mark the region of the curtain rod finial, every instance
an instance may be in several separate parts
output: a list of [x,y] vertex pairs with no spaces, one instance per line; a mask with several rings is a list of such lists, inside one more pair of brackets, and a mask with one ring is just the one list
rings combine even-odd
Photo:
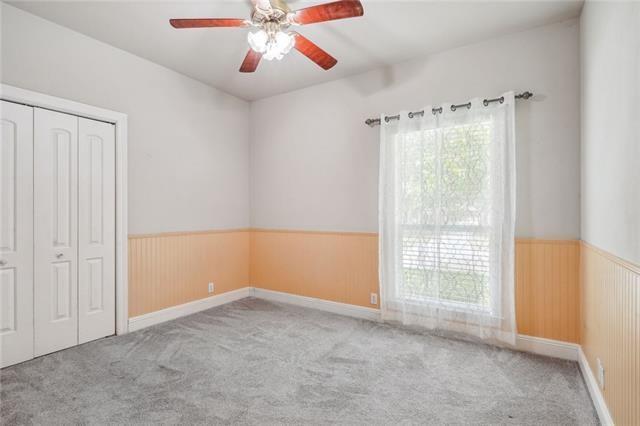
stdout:
[[517,98],[521,98],[526,100],[532,97],[533,95],[533,93],[529,91],[526,91],[516,96]]

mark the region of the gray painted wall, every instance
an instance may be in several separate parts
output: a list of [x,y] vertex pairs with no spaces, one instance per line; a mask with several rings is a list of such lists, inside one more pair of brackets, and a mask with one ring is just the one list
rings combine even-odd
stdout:
[[508,90],[522,91],[528,89],[536,93],[535,100],[520,102],[517,108],[517,235],[523,237],[552,238],[580,238],[579,193],[580,184],[579,159],[579,28],[576,19],[444,52],[417,60],[253,102],[251,106],[251,223],[255,227],[318,230],[377,232],[378,129],[364,126],[364,120],[384,112],[394,114],[401,110],[417,110],[428,104],[465,101],[471,98],[497,95]]
[[627,260],[640,264],[640,2],[586,2],[581,18],[582,123],[582,236],[585,241]]
[[518,236],[544,238],[578,238],[580,234],[579,76],[578,23],[573,20],[480,43],[255,102],[250,104],[145,60],[4,4],[2,8],[2,82],[129,114],[129,220],[131,233],[143,233],[253,226],[271,228],[377,232],[378,131],[362,124],[365,118],[407,109],[496,95],[507,90],[533,90],[537,97],[517,106]]
[[128,163],[129,189],[129,233],[146,233],[245,227],[249,225],[249,103],[239,99],[163,67],[2,3],[2,82],[12,85],[128,114],[129,136]]

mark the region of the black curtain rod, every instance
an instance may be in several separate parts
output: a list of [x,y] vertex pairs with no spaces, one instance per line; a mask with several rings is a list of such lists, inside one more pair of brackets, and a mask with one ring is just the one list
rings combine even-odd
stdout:
[[[529,91],[526,91],[515,95],[515,99],[523,99],[527,100],[533,96],[533,93]],[[488,106],[489,104],[497,102],[502,103],[504,102],[504,97],[502,96],[497,98],[483,100],[483,105]],[[374,119],[370,118],[365,120],[365,124],[371,127],[381,124],[381,118]],[[464,104],[451,105],[450,109],[455,112],[457,109],[466,107],[467,109],[471,108],[471,101]],[[407,113],[409,118],[413,118],[416,116],[424,116],[424,110],[421,111],[411,112]],[[399,114],[396,115],[383,117],[386,123],[392,120],[396,120],[400,118]],[[432,109],[432,114],[443,113],[443,107],[442,107]]]

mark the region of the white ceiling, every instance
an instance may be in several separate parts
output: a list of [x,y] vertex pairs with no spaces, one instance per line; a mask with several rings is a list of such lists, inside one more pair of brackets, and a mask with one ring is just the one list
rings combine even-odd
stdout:
[[[303,26],[296,29],[338,59],[338,65],[326,72],[294,50],[281,61],[262,61],[254,74],[239,73],[238,69],[248,49],[246,38],[247,28],[173,29],[167,21],[171,18],[206,17],[228,17],[249,18],[249,0],[201,2],[183,1],[177,2],[155,1],[124,2],[120,1],[45,1],[9,2],[17,7],[167,67],[205,83],[247,100],[254,100],[331,80],[489,38],[575,17],[580,13],[583,1],[493,2],[470,1],[458,2],[383,1],[362,0],[365,12],[363,17]],[[291,10],[326,1],[288,1]]]

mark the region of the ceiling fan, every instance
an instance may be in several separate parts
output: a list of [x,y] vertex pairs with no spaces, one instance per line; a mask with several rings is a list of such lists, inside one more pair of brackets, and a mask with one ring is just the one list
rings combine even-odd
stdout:
[[250,20],[231,18],[212,18],[170,19],[170,24],[175,28],[181,29],[188,28],[221,27],[252,27],[258,31],[249,32],[247,38],[250,48],[239,70],[241,72],[254,72],[262,58],[267,60],[280,59],[294,48],[327,71],[336,64],[337,60],[308,39],[295,31],[287,31],[290,27],[353,17],[362,16],[364,12],[361,2],[357,0],[341,0],[297,10],[291,11],[284,0],[252,0],[253,8]]

